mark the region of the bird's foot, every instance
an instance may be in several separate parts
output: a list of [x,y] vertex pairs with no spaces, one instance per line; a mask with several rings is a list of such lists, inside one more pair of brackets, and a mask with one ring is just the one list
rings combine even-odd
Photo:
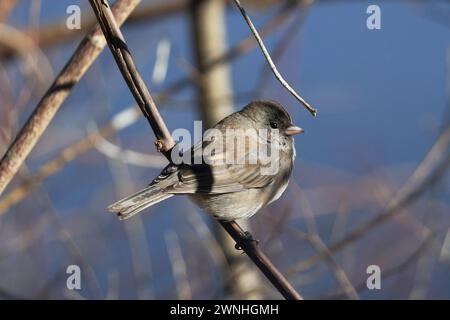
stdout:
[[235,249],[240,250],[242,250],[242,248],[245,244],[246,243],[253,243],[256,245],[260,244],[259,243],[259,240],[253,238],[252,234],[248,231],[246,231],[241,234],[241,236],[242,236],[239,242],[235,244]]

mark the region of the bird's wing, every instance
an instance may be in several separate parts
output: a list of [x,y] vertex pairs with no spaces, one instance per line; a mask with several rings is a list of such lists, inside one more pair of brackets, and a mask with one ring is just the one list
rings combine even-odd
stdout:
[[261,188],[269,184],[272,180],[274,176],[261,175],[259,167],[255,165],[237,168],[235,164],[227,168],[226,166],[214,167],[205,164],[201,165],[185,166],[181,168],[178,173],[178,181],[163,191],[169,193],[208,193],[215,194],[236,192],[252,188]]
[[[259,188],[265,187],[273,181],[274,176],[265,174],[261,170],[262,167],[260,163],[252,164],[227,164],[224,160],[225,164],[217,164],[217,162],[209,165],[204,163],[191,165],[182,165],[178,167],[178,177],[177,181],[164,191],[168,193],[210,193],[215,194],[235,192],[241,191],[246,189]],[[226,157],[223,153],[214,154],[215,160]]]

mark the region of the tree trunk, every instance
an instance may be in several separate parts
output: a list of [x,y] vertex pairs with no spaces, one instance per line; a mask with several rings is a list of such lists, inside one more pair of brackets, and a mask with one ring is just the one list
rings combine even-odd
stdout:
[[[223,118],[233,112],[233,101],[229,66],[224,63],[206,71],[206,66],[212,61],[219,57],[227,51],[226,28],[225,18],[226,12],[226,3],[221,0],[191,0],[191,12],[194,42],[194,47],[196,62],[199,73],[198,89],[204,129],[211,127]],[[256,299],[261,298],[258,288],[261,282],[259,272],[252,267],[248,258],[235,249],[235,243],[219,224],[215,224],[216,228],[216,235],[221,245],[229,263],[222,272],[224,279],[224,287],[227,294],[234,298],[249,299]],[[247,230],[248,224],[242,221],[240,225]]]

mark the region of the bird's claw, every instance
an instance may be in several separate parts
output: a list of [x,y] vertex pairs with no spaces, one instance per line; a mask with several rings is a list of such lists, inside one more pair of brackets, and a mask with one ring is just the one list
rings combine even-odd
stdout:
[[242,250],[242,248],[245,242],[246,243],[252,242],[255,243],[257,245],[259,244],[259,240],[253,238],[252,234],[248,231],[246,231],[241,234],[241,236],[242,236],[239,242],[235,244],[235,249],[240,250]]

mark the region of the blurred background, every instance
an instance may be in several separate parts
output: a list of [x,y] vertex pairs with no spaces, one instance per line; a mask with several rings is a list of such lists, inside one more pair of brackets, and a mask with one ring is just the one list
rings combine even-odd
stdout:
[[[204,120],[205,128],[254,99],[262,98],[280,101],[307,133],[296,138],[297,156],[290,186],[280,199],[243,224],[260,240],[260,247],[306,299],[450,299],[450,197],[448,168],[450,161],[450,1],[357,1],[341,0],[277,1],[243,1],[280,71],[291,85],[320,111],[315,119],[275,80],[240,13],[231,1],[209,0],[170,0],[166,1],[142,1],[122,29],[133,57],[170,130],[185,128],[192,132],[194,120]],[[175,299],[282,298],[213,221],[181,195],[163,202],[128,221],[120,221],[106,210],[107,205],[147,185],[167,163],[154,149],[154,134],[140,113],[107,47],[72,91],[15,178],[0,197],[0,299]],[[0,0],[0,155],[4,153],[49,86],[95,21],[88,1]],[[366,24],[368,5],[377,4],[381,11],[381,30],[369,30]],[[67,266],[78,265],[81,269],[81,290],[67,290]],[[381,267],[381,289],[369,290],[366,283],[370,264]],[[68,29],[66,20],[74,14],[71,5],[80,6],[81,29]]]

